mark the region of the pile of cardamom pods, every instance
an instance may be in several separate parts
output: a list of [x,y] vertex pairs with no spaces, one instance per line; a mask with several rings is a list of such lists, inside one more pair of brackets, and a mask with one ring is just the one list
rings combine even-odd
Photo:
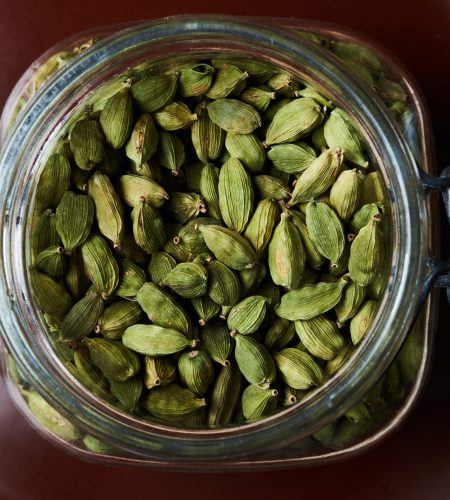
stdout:
[[215,59],[182,64],[162,72],[145,72],[121,82],[121,90],[101,89],[94,95],[95,106],[83,110],[51,152],[41,172],[34,195],[34,218],[30,235],[30,281],[33,294],[70,373],[98,397],[138,416],[176,425],[214,428],[256,420],[295,404],[333,375],[350,357],[374,320],[388,265],[387,228],[382,181],[351,118],[313,88],[281,70],[256,61]]

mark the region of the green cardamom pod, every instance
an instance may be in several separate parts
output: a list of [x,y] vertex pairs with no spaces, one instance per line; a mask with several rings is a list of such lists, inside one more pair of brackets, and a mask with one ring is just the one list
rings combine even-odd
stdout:
[[267,331],[266,337],[264,342],[267,348],[271,351],[279,351],[285,348],[294,337],[295,333],[295,329],[294,322],[286,319],[280,318],[276,318],[271,325]]
[[389,103],[392,103],[396,101],[403,101],[403,102],[407,100],[407,93],[399,83],[382,77],[378,79],[376,84],[377,90],[379,94],[383,99]]
[[130,93],[128,89],[124,89],[112,97],[106,102],[105,106],[101,112],[99,120],[107,143],[114,149],[118,149],[124,146],[130,136],[133,126],[133,102]]
[[197,217],[200,213],[204,213],[207,211],[205,203],[202,197],[196,193],[186,193],[173,191],[171,194],[170,199],[167,205],[171,214],[176,221],[183,224]]
[[205,164],[218,158],[222,150],[225,138],[225,132],[211,120],[206,109],[206,102],[197,104],[196,111],[198,118],[191,126],[191,140],[199,160]]
[[160,141],[157,156],[159,163],[164,167],[170,170],[173,175],[178,175],[181,167],[184,163],[186,159],[186,154],[184,144],[178,136],[173,133],[167,132],[163,130],[160,134]]
[[271,90],[268,86],[262,85],[260,86],[255,86],[249,87],[240,94],[239,98],[244,102],[251,105],[260,112],[264,112],[272,101],[272,100],[276,99],[276,93]]
[[296,97],[297,92],[300,88],[299,84],[294,79],[294,75],[284,72],[278,72],[270,78],[267,82],[267,84],[269,87],[280,95],[291,98]]
[[241,287],[241,291],[240,295],[242,298],[249,295],[253,295],[260,285],[265,278],[267,273],[266,268],[260,261],[256,265],[251,268],[239,271],[239,276]]
[[314,99],[320,105],[324,106],[328,109],[334,109],[334,103],[328,99],[318,92],[313,86],[308,85],[300,90],[296,92],[296,96],[306,97]]
[[77,247],[72,253],[69,259],[68,269],[64,280],[66,287],[74,299],[78,300],[84,295],[88,288],[89,284],[89,280],[85,272],[84,265],[81,253],[80,247]]
[[131,213],[131,217],[133,224],[133,233],[136,243],[144,250],[148,253],[151,253],[158,250],[164,243],[165,239],[165,229],[162,217],[158,211],[143,201],[140,201],[133,209]]
[[70,133],[70,147],[73,153],[75,161],[78,167],[83,170],[90,170],[102,161],[104,154],[104,135],[99,123],[97,121],[86,118],[76,122]]
[[205,166],[206,165],[199,161],[194,162],[196,163],[191,163],[185,166],[184,178],[185,184],[185,189],[190,192],[194,192],[201,195],[200,187],[200,183],[201,173]]
[[86,434],[82,440],[84,447],[88,450],[97,455],[112,455],[118,452],[118,450],[108,444],[101,441],[89,434]]
[[250,296],[237,303],[230,311],[227,320],[227,325],[230,330],[239,332],[241,334],[245,335],[253,333],[258,330],[265,318],[267,311],[267,298],[260,296]]
[[198,322],[200,326],[206,325],[210,320],[219,314],[220,310],[220,305],[213,301],[208,295],[202,296],[191,299],[191,303],[199,318]]
[[189,261],[188,263],[181,263],[168,273],[166,277],[160,284],[162,286],[168,286],[179,295],[185,298],[191,298],[200,296],[206,293],[208,285],[208,275],[206,269],[202,266]]
[[344,338],[340,335],[336,323],[321,315],[307,320],[299,320],[295,321],[295,330],[305,348],[314,356],[328,361],[334,358],[344,346]]
[[212,63],[216,68],[225,67],[229,65],[233,65],[248,73],[252,80],[258,82],[264,82],[266,81],[275,74],[274,68],[267,64],[253,58],[252,59],[234,58],[227,58],[229,57],[221,59],[212,59]]
[[59,153],[55,153],[50,156],[43,167],[36,190],[36,195],[35,208],[38,215],[48,208],[56,208],[65,192],[70,188],[71,167],[69,162],[66,157]]
[[38,270],[49,275],[58,280],[62,278],[66,272],[67,264],[64,255],[64,248],[60,246],[50,246],[39,253],[36,258],[35,265]]
[[357,210],[354,214],[349,223],[349,228],[351,232],[356,235],[364,226],[366,226],[375,215],[381,215],[382,213],[380,207],[374,203],[364,204],[359,210]]
[[350,252],[351,243],[354,237],[352,234],[349,234],[342,253],[336,262],[330,262],[328,267],[330,276],[336,277],[340,277],[348,272],[348,264]]
[[332,187],[330,193],[330,203],[332,207],[337,213],[343,222],[348,222],[360,204],[360,200],[363,192],[363,182],[364,178],[357,169],[343,171],[338,177]]
[[133,84],[130,89],[133,99],[142,111],[148,113],[152,113],[162,108],[173,100],[177,89],[177,84],[178,74],[174,73],[169,74],[155,75],[139,81]]
[[225,97],[238,95],[245,87],[246,81],[249,76],[247,72],[243,71],[237,67],[232,65],[228,65],[217,68],[216,74],[214,82],[209,90],[207,91],[206,96],[210,99],[214,99],[225,98]]
[[259,197],[263,199],[272,199],[277,201],[290,199],[291,195],[291,191],[288,185],[278,178],[267,175],[258,175],[253,178]]
[[193,220],[184,225],[179,231],[178,236],[174,238],[175,243],[180,246],[185,247],[193,254],[197,255],[209,252],[202,233],[199,228],[204,225],[221,225],[221,221],[210,217],[202,217]]
[[299,212],[292,209],[288,212],[290,216],[290,222],[295,225],[300,235],[304,248],[306,256],[306,260],[313,269],[319,269],[325,261],[325,259],[318,251],[310,235],[306,222],[305,216]]
[[125,409],[126,411],[131,412],[135,410],[143,391],[143,384],[141,379],[138,375],[127,379],[123,381],[119,381],[111,379],[110,382],[110,390],[112,395],[118,399]]
[[343,346],[338,353],[333,359],[328,361],[325,366],[325,371],[326,375],[330,377],[336,373],[346,362],[350,359],[354,352],[354,347],[350,340],[346,340]]
[[248,420],[256,420],[262,417],[271,414],[276,410],[278,392],[276,389],[266,388],[262,388],[256,385],[250,385],[243,391],[242,398],[242,406],[244,417]]
[[296,348],[287,348],[274,355],[277,368],[280,370],[282,378],[291,388],[305,390],[320,385],[323,380],[323,371],[311,355]]
[[369,300],[363,303],[363,304],[355,315],[350,322],[350,333],[353,344],[356,345],[360,342],[367,333],[372,325],[376,315],[378,309],[378,305],[377,301],[373,300]]
[[126,156],[138,167],[140,167],[151,159],[150,158],[156,153],[159,140],[159,133],[156,127],[153,119],[150,114],[144,113],[138,119],[135,123],[130,137],[125,147]]
[[335,307],[338,324],[343,325],[356,314],[366,295],[366,287],[361,286],[356,283],[351,281],[345,289],[341,299]]
[[280,290],[274,283],[270,282],[265,284],[258,289],[257,294],[258,295],[268,298],[268,306],[271,308],[280,303],[281,297]]
[[275,362],[266,347],[251,337],[245,335],[233,334],[236,341],[235,350],[235,358],[240,371],[249,383],[258,385],[265,386],[273,382],[276,377],[276,369]]
[[414,325],[410,333],[406,339],[399,353],[398,358],[403,382],[408,384],[416,380],[418,371],[424,361],[423,346],[424,339],[423,338],[423,332],[420,321],[417,321]]
[[282,296],[280,304],[274,307],[276,314],[280,317],[294,321],[302,319],[305,320],[313,318],[322,314],[333,308],[340,300],[344,289],[348,282],[346,277],[344,277],[335,283],[322,282],[315,284],[305,285],[301,288],[288,292]]
[[251,173],[259,172],[263,169],[266,158],[264,146],[255,133],[245,134],[239,134],[227,133],[225,139],[225,147],[232,158],[239,160]]
[[233,305],[238,302],[240,295],[240,284],[238,276],[222,262],[216,261],[212,261],[207,265],[208,279],[208,295],[214,302],[220,305]]
[[176,266],[177,265],[176,261],[172,256],[165,252],[153,252],[150,261],[147,271],[147,273],[153,282],[159,285]]
[[134,239],[133,235],[128,233],[129,232],[124,232],[122,239],[121,245],[120,249],[114,247],[115,254],[121,257],[137,263],[144,266],[148,261],[148,256],[146,252],[141,248],[137,244]]
[[207,106],[207,110],[210,118],[214,123],[227,132],[238,134],[247,134],[251,133],[262,124],[260,114],[250,105],[235,99],[221,98],[211,102]]
[[142,269],[127,258],[119,259],[119,282],[115,291],[115,295],[122,298],[134,301],[138,292],[146,281],[145,273]]
[[327,149],[329,149],[329,145],[327,143],[324,134],[324,125],[322,124],[321,126],[316,128],[313,132],[311,136],[311,140],[314,147],[321,152],[322,152]]
[[384,189],[383,184],[382,177],[380,172],[371,172],[365,176],[363,184],[362,196],[361,197],[361,205],[365,205],[374,203],[378,205],[385,203],[386,197],[384,193]]
[[230,361],[234,346],[234,342],[226,325],[222,322],[217,320],[207,324],[201,329],[200,338],[202,348],[206,350],[214,361],[218,362],[223,366],[230,366]]
[[182,97],[191,97],[204,95],[212,85],[215,68],[207,63],[193,62],[195,63],[190,63],[184,64],[175,68],[179,74],[178,85],[178,94]]
[[107,338],[114,340],[119,340],[127,327],[139,322],[142,318],[142,310],[137,302],[125,301],[121,301],[113,304],[106,308],[100,317],[95,327],[95,332],[100,334]]
[[367,407],[363,402],[359,402],[345,413],[345,416],[350,422],[355,423],[367,422],[371,420],[371,415]]
[[[285,384],[283,388],[283,401],[282,406],[286,408],[291,406],[297,403],[305,397],[309,392],[308,390],[304,390],[294,389],[289,386],[290,385]],[[316,436],[314,433],[314,439]]]
[[104,310],[104,302],[101,296],[97,293],[88,292],[86,295],[71,308],[61,325],[60,341],[69,342],[81,339],[93,331],[98,321]]
[[203,167],[200,179],[200,190],[201,194],[205,200],[208,208],[208,213],[213,217],[220,220],[221,219],[221,215],[219,203],[219,193],[218,189],[219,179],[219,169],[209,163]]
[[145,176],[131,175],[124,175],[119,178],[119,192],[125,203],[129,206],[134,207],[141,202],[144,201],[153,208],[160,208],[169,197],[166,191],[157,183],[151,179]]
[[195,350],[183,353],[178,360],[178,369],[181,382],[199,396],[204,396],[209,387],[212,383],[214,379],[214,367],[211,358],[207,352],[202,350]]
[[51,209],[46,209],[39,218],[31,230],[30,243],[30,250],[33,261],[37,255],[48,247],[55,246],[59,246],[60,242],[60,238],[56,229],[55,216]]
[[276,168],[281,171],[291,174],[301,172],[310,166],[317,156],[313,148],[312,148],[303,142],[280,144],[271,147],[267,154],[268,157]]
[[145,356],[145,377],[144,382],[148,390],[155,387],[169,384],[175,380],[177,373],[177,366],[170,358],[166,357]]
[[158,183],[162,183],[162,173],[161,166],[156,161],[154,157],[153,157],[148,161],[139,166],[134,163],[130,165],[131,172],[137,175],[144,176],[148,177]]
[[155,112],[153,116],[158,126],[167,131],[173,131],[187,128],[198,119],[196,114],[191,112],[188,106],[184,103],[180,101],[174,101]]

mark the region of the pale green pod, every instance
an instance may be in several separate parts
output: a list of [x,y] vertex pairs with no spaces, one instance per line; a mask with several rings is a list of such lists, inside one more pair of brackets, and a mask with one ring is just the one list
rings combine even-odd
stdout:
[[357,169],[345,170],[340,174],[331,188],[330,195],[330,204],[337,213],[343,222],[348,222],[360,204],[361,197],[363,192],[363,182],[364,178]]
[[386,285],[387,279],[387,273],[388,269],[386,267],[386,256],[384,255],[382,260],[381,260],[377,270],[371,282],[368,286],[368,296],[373,299],[378,300],[382,295],[384,291]]
[[204,199],[196,193],[187,193],[172,191],[170,195],[170,199],[167,205],[168,209],[173,217],[176,221],[183,224],[197,217],[202,213],[206,213],[207,209]]
[[336,373],[352,356],[355,349],[351,341],[346,340],[343,346],[335,357],[331,360],[326,363],[325,367],[325,371],[326,375],[330,377]]
[[356,314],[366,295],[366,287],[361,286],[356,283],[351,281],[345,289],[339,302],[335,307],[338,324],[343,325]]
[[310,236],[316,248],[321,254],[332,262],[337,262],[344,250],[345,244],[345,239],[343,225],[335,212],[324,203],[311,201],[308,205],[306,211],[306,224],[308,228]]
[[383,257],[383,246],[382,235],[378,227],[380,221],[379,216],[374,216],[370,222],[364,227],[360,231],[352,242],[350,249],[350,254],[348,266],[350,278],[361,286],[367,286],[374,278]]
[[296,97],[296,93],[301,88],[298,82],[294,80],[294,76],[292,74],[285,72],[277,72],[266,82],[269,87],[280,95],[285,96],[291,98]]
[[238,302],[240,295],[240,283],[237,274],[220,261],[212,261],[207,265],[208,279],[208,295],[213,301],[220,305],[234,305]]
[[348,67],[358,76],[358,78],[367,83],[373,88],[375,88],[375,82],[373,77],[370,71],[364,66],[354,61],[350,60],[346,60],[345,62]]
[[139,166],[133,163],[129,166],[132,173],[136,175],[145,176],[153,180],[158,183],[162,182],[162,171],[161,167],[153,157],[150,160],[146,162]]
[[166,234],[163,220],[159,212],[143,201],[134,207],[131,213],[131,217],[133,224],[133,233],[135,241],[142,249],[148,253],[156,252],[164,243]]
[[273,118],[267,130],[266,135],[265,146],[296,141],[309,133],[315,128],[320,125],[323,119],[323,114],[321,108],[313,99],[307,98],[299,98],[293,100],[279,109]]
[[89,280],[85,273],[83,261],[80,248],[78,246],[72,253],[70,257],[67,271],[64,280],[65,285],[74,299],[80,299],[84,295],[88,288],[89,284]]
[[242,374],[249,383],[264,386],[273,382],[276,377],[276,368],[274,360],[265,346],[251,337],[238,334],[234,337],[236,341],[235,350],[235,359]]
[[173,175],[178,175],[181,167],[185,162],[186,156],[184,144],[178,136],[172,133],[162,130],[160,133],[160,137],[159,148],[157,153],[157,157],[160,164],[171,171]]
[[137,244],[134,239],[133,235],[128,233],[129,232],[124,232],[121,243],[120,249],[114,247],[115,254],[121,257],[128,259],[133,262],[143,265],[147,263],[148,259],[147,253],[141,248]]
[[379,172],[371,172],[364,177],[363,189],[361,199],[361,205],[371,204],[374,203],[378,205],[385,203],[386,198],[384,192],[384,188],[381,173]]
[[313,161],[307,169],[306,168],[296,182],[289,205],[293,205],[304,202],[308,202],[313,199],[324,193],[332,186],[341,170],[344,157],[343,151],[338,148],[334,149],[328,149],[322,152],[320,156]]
[[167,131],[173,131],[187,128],[198,119],[197,115],[191,112],[187,105],[180,101],[174,101],[155,112],[153,116],[158,126]]
[[354,423],[367,422],[371,420],[371,415],[367,407],[363,402],[359,402],[345,413],[345,417],[351,422]]
[[230,364],[223,366],[216,379],[212,391],[208,411],[208,419],[207,417],[208,426],[212,428],[225,426],[230,423],[240,398],[242,385],[242,376],[238,368],[233,361]]
[[206,350],[213,360],[224,366],[229,366],[234,347],[234,342],[227,327],[223,321],[217,321],[217,320],[207,324],[201,329],[200,336],[201,347]]
[[143,315],[142,310],[137,302],[125,301],[120,301],[111,305],[104,310],[97,323],[94,329],[96,333],[100,333],[104,337],[114,340],[120,339],[126,328],[140,321]]
[[295,333],[295,327],[294,322],[286,319],[280,318],[276,318],[271,325],[267,331],[266,337],[264,342],[267,348],[271,351],[279,351],[285,348],[294,337]]
[[256,420],[274,412],[276,408],[278,392],[276,389],[268,388],[262,388],[256,385],[250,385],[243,391],[242,398],[242,406],[244,417],[248,420]]
[[334,109],[327,120],[324,125],[324,136],[326,141],[330,148],[340,148],[344,150],[345,159],[361,167],[365,168],[369,165],[364,154],[364,147],[362,139],[358,131],[349,116],[343,111],[339,109]]
[[104,301],[101,296],[97,293],[88,292],[85,296],[72,307],[62,322],[59,340],[65,342],[69,342],[81,339],[93,331],[104,310]]
[[378,206],[374,203],[370,203],[368,204],[362,205],[360,209],[355,212],[349,223],[349,228],[351,232],[356,235],[359,231],[371,221],[374,216],[381,215],[382,212]]
[[33,226],[31,230],[30,243],[30,248],[32,259],[33,261],[37,255],[48,247],[60,245],[60,238],[56,228],[55,219],[55,215],[50,209],[46,209]]
[[206,96],[210,99],[218,99],[239,94],[245,86],[246,81],[249,76],[250,75],[246,72],[233,65],[227,65],[217,69],[214,81],[210,89],[206,92]]
[[143,402],[143,406],[154,416],[163,420],[172,421],[182,421],[188,416],[207,404],[205,399],[198,398],[190,389],[183,388],[173,383],[168,385],[156,388],[150,391]]
[[59,153],[55,153],[48,158],[42,170],[36,190],[35,210],[39,216],[47,208],[56,208],[65,192],[70,188],[71,167],[69,162],[66,157]]
[[194,347],[196,342],[188,338],[181,333],[175,330],[154,325],[134,324],[126,329],[122,337],[122,341],[123,345],[135,352],[149,356],[163,356],[175,353],[183,350],[188,347]]
[[200,265],[192,262],[180,263],[166,275],[165,279],[160,282],[160,286],[168,286],[177,294],[185,298],[193,298],[205,295],[208,287],[208,274],[206,268]]
[[137,374],[140,368],[140,362],[138,356],[119,341],[98,338],[94,339],[86,338],[82,341],[88,347],[92,361],[102,372],[108,379],[119,381],[123,381]]
[[220,168],[218,187],[219,202],[220,214],[226,225],[239,233],[244,231],[252,214],[253,210],[254,193],[251,178],[239,160],[231,158]]
[[227,325],[230,330],[245,335],[256,332],[264,320],[267,312],[267,298],[260,296],[248,296],[232,307],[227,318]]
[[298,287],[305,267],[306,256],[300,234],[295,225],[289,220],[288,214],[284,213],[281,216],[281,221],[275,229],[269,245],[268,256],[268,261],[270,274],[274,283],[290,289],[294,289]]
[[207,105],[207,110],[210,118],[214,123],[227,132],[238,134],[247,134],[251,133],[262,124],[260,115],[253,107],[245,103],[235,99],[221,98],[212,102]]
[[260,112],[264,112],[272,101],[276,98],[276,93],[267,86],[264,85],[260,86],[249,87],[242,92],[238,97],[244,102],[251,105]]
[[285,383],[283,390],[283,399],[282,406],[286,408],[291,406],[297,403],[301,400],[307,396],[310,391],[308,390],[293,389],[293,388],[286,384]]
[[386,102],[391,103],[398,101],[405,102],[408,98],[407,94],[403,87],[397,82],[396,82],[383,77],[378,80],[376,84],[377,90],[379,94]]
[[215,70],[214,67],[208,64],[199,62],[194,62],[192,63],[188,63],[177,66],[173,69],[179,74],[177,93],[182,97],[189,97],[200,96],[206,93],[211,86]]
[[287,348],[274,355],[276,365],[281,373],[281,377],[291,388],[305,390],[320,385],[323,380],[323,371],[311,355],[296,348]]
[[119,149],[124,145],[130,136],[133,125],[133,102],[130,94],[129,89],[125,89],[108,99],[100,114],[99,121],[105,136],[106,143],[114,149]]
[[176,267],[177,263],[175,259],[172,256],[165,252],[153,252],[150,261],[147,271],[147,273],[153,282],[159,285],[166,277],[168,273]]
[[200,190],[201,194],[205,200],[208,212],[210,216],[220,220],[221,219],[221,215],[219,203],[219,193],[218,189],[219,177],[219,169],[209,163],[204,166],[202,170],[200,180]]
[[254,58],[244,59],[240,57],[235,58],[229,57],[224,58],[218,58],[212,59],[213,65],[217,68],[221,68],[230,65],[236,66],[249,74],[253,81],[265,81],[275,74],[273,67]]
[[282,296],[280,304],[274,307],[276,314],[280,317],[294,321],[302,319],[305,320],[313,318],[322,314],[333,308],[340,300],[344,289],[348,282],[345,277],[334,283],[321,282],[316,284],[306,285],[299,289],[290,291]]
[[120,403],[122,404],[126,411],[133,412],[136,408],[143,391],[143,384],[140,376],[134,376],[123,381],[119,381],[112,379],[110,381],[110,390],[112,395],[117,398]]
[[154,75],[138,81],[132,85],[130,91],[133,98],[141,110],[147,113],[152,113],[160,109],[171,102],[174,98],[177,87],[177,83],[178,75],[175,73],[167,73],[169,74]]
[[287,184],[278,178],[267,175],[258,175],[253,178],[259,197],[263,199],[272,199],[276,201],[285,200],[289,199],[291,196],[291,190]]
[[162,385],[167,385],[174,381],[177,375],[177,365],[168,357],[145,356],[145,376],[144,380],[145,386],[149,389]]
[[275,178],[279,180],[286,185],[287,185],[287,189],[290,193],[291,190],[289,186],[290,183],[291,185],[291,174],[282,171],[277,169],[274,165],[268,171],[268,175]]
[[145,283],[137,295],[137,301],[153,323],[162,327],[176,330],[190,338],[193,330],[191,321],[188,315],[179,303],[167,292],[158,286],[152,283]]
[[352,422],[347,419],[343,419],[338,424],[333,439],[332,448],[338,450],[347,448],[359,442],[373,430],[374,423],[371,421],[365,421],[356,423]]
[[82,194],[78,195],[68,190],[63,196],[56,209],[55,222],[56,228],[63,244],[65,251],[70,254],[75,248],[83,243],[89,235],[94,216],[94,206],[92,200],[87,196]]
[[350,252],[350,248],[353,237],[353,235],[347,235],[347,239],[345,243],[344,249],[342,253],[336,262],[329,262],[328,269],[330,276],[336,277],[340,277],[348,272],[348,264]]
[[377,301],[373,300],[369,300],[363,303],[363,304],[355,315],[350,322],[350,333],[353,344],[356,345],[362,340],[369,330],[372,325],[376,315],[378,309],[378,305]]
[[268,157],[276,168],[281,171],[291,174],[301,172],[310,166],[317,156],[313,148],[312,148],[302,141],[297,143],[290,143],[275,145],[271,147],[267,154]]
[[88,181],[88,194],[93,200],[95,207],[95,213],[98,226],[101,233],[113,243],[115,249],[120,249],[125,226],[124,221],[124,212],[122,203],[119,196],[114,189],[108,176],[97,171]]
[[86,170],[90,170],[102,161],[104,154],[104,135],[100,126],[97,121],[88,118],[77,121],[71,130],[70,135],[70,147],[73,153],[76,164],[81,169]]
[[204,216],[193,220],[182,226],[177,235],[174,239],[177,245],[185,247],[193,253],[197,255],[205,253],[208,253],[208,248],[206,245],[202,232],[200,231],[200,227],[206,225],[221,225],[221,221],[211,217],[204,217]]
[[98,292],[105,298],[109,297],[117,288],[119,280],[119,267],[110,249],[104,239],[96,234],[92,234],[81,246],[81,253],[86,274]]
[[72,299],[66,289],[52,277],[41,272],[34,268],[29,268],[31,287],[38,305],[44,312],[57,319],[62,321],[73,305]]
[[259,172],[263,169],[266,158],[264,146],[255,133],[247,134],[239,134],[227,133],[225,139],[225,149],[229,152],[231,157],[238,160],[252,173]]
[[263,114],[263,120],[264,124],[270,124],[270,123],[273,119],[276,113],[283,107],[289,103],[292,102],[292,99],[287,98],[283,98],[278,100],[278,99],[271,103],[269,105]]
[[253,295],[260,285],[265,278],[267,273],[266,268],[260,261],[256,265],[249,269],[246,269],[239,271],[239,276],[241,287],[241,291],[240,295],[242,299],[243,298],[249,295]]
[[191,303],[199,318],[198,322],[200,326],[204,326],[213,318],[217,316],[220,312],[221,306],[212,300],[208,295],[202,296],[191,299]]
[[125,151],[128,158],[133,161],[136,166],[140,167],[150,159],[156,152],[159,140],[159,133],[156,127],[153,119],[150,114],[144,113],[138,119],[135,123],[130,137],[125,147]]
[[66,273],[67,265],[64,255],[64,248],[60,246],[50,246],[38,254],[35,261],[35,265],[38,270],[51,276],[56,279],[61,279],[64,275]]
[[322,126],[316,128],[313,132],[311,136],[311,140],[314,146],[318,151],[323,152],[324,150],[329,149],[329,147],[325,139],[324,134],[324,124],[320,125]]
[[419,319],[414,325],[410,333],[406,339],[399,353],[398,358],[403,382],[408,384],[416,380],[417,373],[423,362],[424,357],[423,350],[423,335],[420,320]]
[[169,197],[165,189],[153,180],[145,176],[131,175],[124,175],[119,178],[119,193],[124,201],[129,206],[134,207],[143,201],[154,208],[160,208]]
[[295,225],[299,232],[304,248],[306,256],[306,260],[313,269],[318,269],[325,262],[325,258],[319,253],[309,233],[309,232],[304,215],[294,210],[289,210],[290,222]]
[[224,144],[225,136],[225,131],[213,122],[210,118],[206,108],[206,104],[203,102],[197,105],[196,112],[198,119],[191,125],[191,140],[199,160],[205,164],[209,161],[217,159],[221,152]]
[[119,282],[115,291],[115,295],[122,298],[134,301],[138,292],[145,282],[146,278],[144,271],[130,260],[126,258],[119,260]]
[[334,358],[344,346],[344,339],[340,333],[336,324],[324,316],[319,316],[306,320],[299,320],[295,321],[295,330],[302,343],[311,354],[316,357],[327,361]]
[[200,226],[200,229],[205,239],[206,245],[214,254],[216,258],[232,269],[237,270],[254,267],[256,260],[256,254],[250,242],[238,233],[230,229],[215,225]]
[[87,433],[82,440],[84,447],[88,450],[97,455],[111,455],[117,453],[116,449],[108,444],[101,441],[95,437]]
[[192,351],[183,353],[178,360],[178,369],[181,382],[199,396],[204,396],[209,387],[212,383],[214,379],[214,366],[210,356],[205,350],[194,350]]
[[296,96],[306,97],[314,99],[317,103],[329,109],[335,108],[333,102],[328,99],[318,92],[315,87],[311,86],[312,85],[308,85],[300,90],[296,92]]

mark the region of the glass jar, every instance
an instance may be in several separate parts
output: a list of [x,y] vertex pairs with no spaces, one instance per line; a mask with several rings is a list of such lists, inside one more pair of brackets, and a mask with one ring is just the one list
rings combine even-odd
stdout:
[[[308,21],[218,16],[180,16],[126,26],[113,26],[76,36],[47,52],[26,72],[13,91],[4,110],[1,123],[2,261],[0,308],[4,345],[4,372],[8,390],[16,405],[37,430],[64,448],[90,460],[151,466],[179,470],[251,470],[325,462],[353,455],[371,447],[396,430],[417,401],[429,367],[436,312],[436,291],[427,296],[433,280],[450,269],[449,263],[439,263],[434,257],[438,244],[436,225],[431,223],[437,200],[427,195],[429,190],[445,190],[449,178],[434,178],[434,158],[427,114],[420,93],[407,71],[385,51],[361,35],[339,27]],[[27,229],[30,223],[30,207],[42,160],[71,119],[77,106],[85,104],[94,90],[111,79],[148,60],[157,66],[216,54],[253,58],[271,63],[316,86],[354,118],[382,171],[392,220],[391,270],[375,323],[353,357],[312,396],[278,414],[250,424],[217,430],[179,429],[140,420],[98,399],[71,375],[58,355],[35,308],[27,277]],[[408,106],[394,117],[371,83],[347,61],[349,47],[364,57],[375,57],[389,78],[399,82],[408,95]],[[369,400],[378,410],[370,423],[342,416],[360,400]],[[448,286],[448,278],[441,277],[441,286]]]

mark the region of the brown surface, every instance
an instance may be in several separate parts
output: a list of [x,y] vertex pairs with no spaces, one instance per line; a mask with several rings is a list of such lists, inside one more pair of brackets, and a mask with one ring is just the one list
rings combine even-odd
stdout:
[[[436,346],[436,355],[430,382],[419,406],[414,414],[397,434],[377,449],[359,458],[336,465],[292,471],[255,473],[246,475],[232,474],[210,475],[173,474],[150,471],[112,468],[84,463],[56,449],[31,430],[10,403],[0,384],[0,500],[27,500],[87,498],[107,499],[134,497],[158,499],[192,498],[237,499],[293,498],[406,499],[450,499],[450,375],[449,306],[442,299]],[[211,2],[171,0],[170,5],[162,8],[149,1],[117,2],[109,1],[1,0],[0,8],[0,106],[2,106],[14,83],[32,60],[54,43],[66,36],[102,24],[190,12],[218,12],[249,15],[288,16],[322,19],[347,25],[369,34],[392,50],[410,69],[423,90],[430,108],[438,150],[438,166],[450,165],[450,37],[450,5],[448,0],[380,0],[372,6],[365,6],[364,2],[349,0],[317,0],[306,2],[284,0],[270,1],[260,0],[257,8],[251,1],[233,0]],[[450,258],[448,227],[444,226],[448,237],[443,247],[443,256]]]

